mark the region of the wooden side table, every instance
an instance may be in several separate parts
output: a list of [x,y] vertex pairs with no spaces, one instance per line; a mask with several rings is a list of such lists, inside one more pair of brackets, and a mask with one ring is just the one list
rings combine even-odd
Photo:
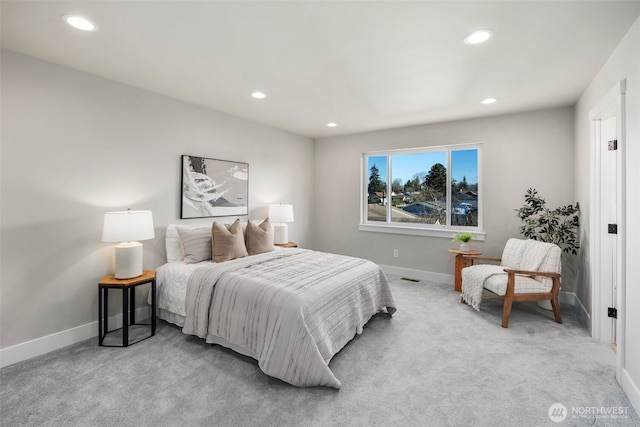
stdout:
[[[113,274],[105,276],[99,281],[99,346],[114,347],[119,347],[121,346],[107,345],[103,344],[104,339],[109,332],[114,332],[108,330],[108,289],[118,289],[122,290],[122,316],[123,320],[122,335],[122,347],[127,347],[129,344],[129,326],[134,325],[150,325],[152,333],[148,336],[131,343],[132,344],[154,336],[156,328],[156,283],[154,270],[144,270],[141,276],[129,279],[116,279]],[[151,308],[151,324],[136,323],[135,318],[135,287],[151,282],[152,301]]]
[[473,260],[464,258],[465,255],[481,255],[481,252],[479,251],[472,250],[464,252],[457,249],[449,249],[448,251],[452,253],[456,254],[455,261],[454,288],[456,292],[461,292],[462,284],[462,280],[461,273],[463,268],[473,265]]
[[293,242],[287,242],[289,243],[279,244],[273,244],[276,246],[287,248],[296,248],[298,247],[297,243]]

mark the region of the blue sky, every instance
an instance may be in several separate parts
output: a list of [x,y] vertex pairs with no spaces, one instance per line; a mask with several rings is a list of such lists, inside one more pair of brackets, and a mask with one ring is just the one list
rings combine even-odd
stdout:
[[[392,156],[392,165],[393,175],[392,179],[400,178],[404,183],[408,180],[413,178],[416,173],[426,174],[434,164],[439,163],[446,164],[446,152],[432,152],[430,153],[423,153],[396,155]],[[475,149],[457,150],[452,151],[452,175],[455,180],[461,181],[464,176],[469,184],[478,182],[478,151]],[[387,172],[387,165],[386,156],[375,156],[368,159],[368,168],[367,176],[370,176],[370,169],[375,164],[378,169],[381,180],[386,182]]]
[[458,150],[452,151],[452,177],[458,181],[461,181],[463,177],[466,177],[467,183],[471,184],[478,183],[478,150],[474,149],[468,150]]

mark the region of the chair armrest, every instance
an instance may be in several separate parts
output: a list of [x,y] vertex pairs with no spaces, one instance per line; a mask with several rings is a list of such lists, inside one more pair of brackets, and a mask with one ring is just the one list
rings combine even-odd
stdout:
[[536,271],[522,270],[518,270],[509,268],[505,268],[504,271],[509,274],[518,274],[532,276],[542,276],[554,278],[555,277],[559,278],[561,276],[559,273],[551,272]]
[[495,262],[500,263],[502,259],[498,258],[487,257],[476,255],[463,255],[463,258],[468,259],[475,261],[484,261]]

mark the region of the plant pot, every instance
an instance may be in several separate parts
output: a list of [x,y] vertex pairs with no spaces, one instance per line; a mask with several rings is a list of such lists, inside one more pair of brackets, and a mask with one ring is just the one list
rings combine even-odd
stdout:
[[469,252],[470,250],[469,243],[465,242],[464,242],[460,244],[460,251],[465,252]]

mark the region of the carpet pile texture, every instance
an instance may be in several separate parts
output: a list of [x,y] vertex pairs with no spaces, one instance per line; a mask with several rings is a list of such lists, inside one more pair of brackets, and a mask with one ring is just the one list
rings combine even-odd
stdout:
[[[381,425],[422,426],[639,426],[640,420],[615,378],[615,354],[608,344],[594,341],[579,323],[571,307],[563,307],[564,324],[555,324],[552,314],[531,303],[514,303],[509,329],[500,328],[502,300],[485,293],[479,313],[462,303],[450,285],[427,282],[413,282],[390,276],[391,285],[398,311],[392,318],[382,313],[374,316],[360,334],[332,359],[329,366],[344,385],[340,390],[324,388],[297,388],[263,374],[254,360],[183,334],[179,328],[160,320],[156,336],[123,349],[99,347],[95,338],[0,370],[0,423],[4,426],[65,426],[171,426],[175,425],[256,426],[374,426]],[[564,421],[558,422],[559,410],[566,409]],[[548,415],[555,410],[556,421]]]

